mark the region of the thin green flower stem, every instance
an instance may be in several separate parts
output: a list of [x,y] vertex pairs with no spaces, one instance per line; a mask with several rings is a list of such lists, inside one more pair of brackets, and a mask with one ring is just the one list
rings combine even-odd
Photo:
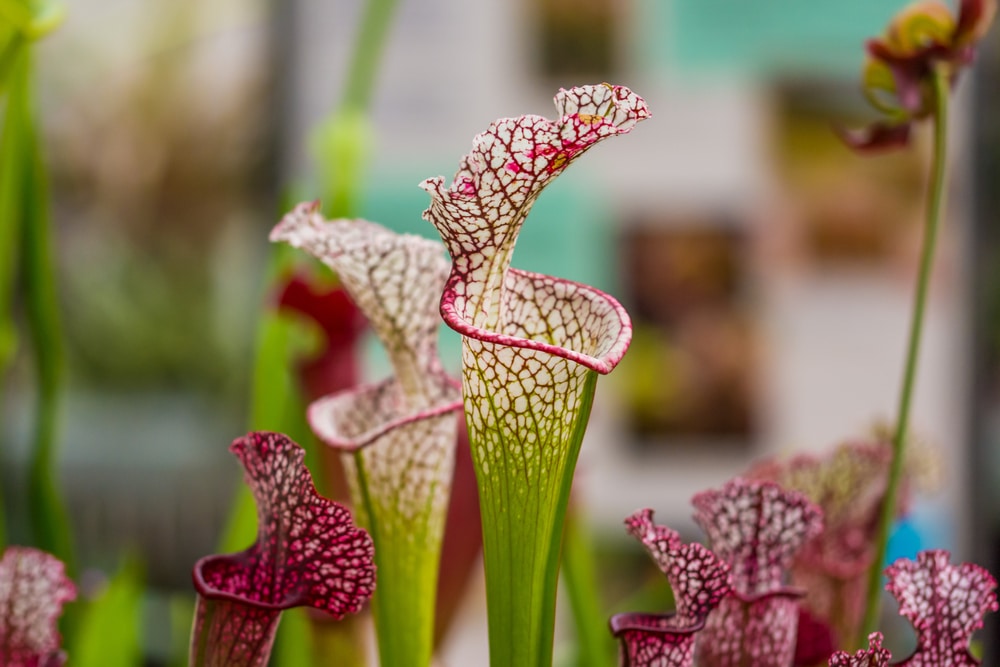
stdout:
[[[367,0],[339,106],[332,120],[334,127],[358,135],[338,145],[339,154],[325,156],[336,164],[326,165],[326,171],[336,176],[327,193],[326,211],[331,218],[349,218],[358,215],[363,166],[369,151],[364,135],[376,80],[388,33],[398,5],[398,0]],[[381,664],[390,665],[420,664],[429,660],[431,647],[411,646],[402,637],[415,634],[411,632],[394,633],[394,619],[407,620],[392,608],[401,605],[408,608],[414,603],[419,607],[419,601],[412,598],[424,594],[435,595],[432,591],[412,591],[410,601],[400,600],[384,601],[384,595],[371,602],[377,633],[377,639]],[[395,546],[381,544],[377,523],[378,514],[371,499],[362,452],[357,451],[354,458],[369,531],[379,548],[375,553],[376,565],[379,569],[379,584],[382,588],[406,590],[406,581],[397,585],[384,579],[399,568],[391,568],[381,562],[386,550]],[[334,639],[337,646],[344,649],[336,656],[346,664],[365,665],[365,655],[357,650],[357,622],[352,619],[350,625],[342,623],[332,628],[317,624],[313,625],[314,644],[319,645]],[[417,623],[419,619],[411,618],[410,623]],[[429,628],[433,636],[433,620]],[[352,642],[347,634],[355,635]],[[433,598],[429,608],[433,610]]]
[[365,6],[365,11],[359,31],[341,103],[341,109],[350,109],[366,111],[370,108],[378,67],[383,53],[388,30],[398,4],[398,0],[369,0]]
[[368,119],[377,73],[390,27],[398,4],[398,0],[368,0],[365,7],[340,104],[330,122],[334,154],[326,156],[326,171],[333,176],[326,197],[325,210],[330,218],[349,218],[357,215],[365,162],[369,154],[368,136]]
[[[292,377],[290,349],[297,330],[296,325],[274,311],[262,315],[258,327],[251,406],[251,422],[253,430],[299,431],[304,421],[302,403]],[[340,107],[336,114],[345,117],[356,115],[365,116],[369,107],[378,66],[384,47],[385,40],[398,0],[370,0],[366,4]],[[226,552],[241,549],[254,540],[256,512],[252,496],[246,486],[240,486],[221,543],[221,550]],[[357,649],[357,642],[340,641],[357,623],[352,617],[334,625],[317,621],[313,624],[314,644],[318,645],[331,642],[348,648],[341,654],[325,654],[332,660],[340,660],[346,665],[365,665],[364,656]],[[341,174],[329,195],[331,217],[351,217],[356,214],[360,178],[356,174]],[[292,257],[278,247],[273,252],[267,285],[274,285],[287,274]],[[315,447],[307,447],[307,466],[317,472],[321,468],[314,464]],[[348,162],[356,169],[364,155],[355,155]],[[297,441],[305,443],[311,438],[306,431]],[[278,642],[283,642],[283,633],[279,630]]]
[[877,629],[880,611],[883,563],[886,557],[888,543],[897,508],[899,488],[903,470],[909,418],[922,334],[925,309],[939,224],[945,196],[945,181],[946,175],[949,78],[947,66],[939,64],[934,68],[932,92],[934,108],[933,121],[933,152],[925,222],[925,229],[908,344],[906,360],[896,424],[892,442],[892,456],[885,496],[881,509],[876,537],[876,549],[869,571],[865,612],[860,632],[855,642],[858,646],[867,645],[867,635]]

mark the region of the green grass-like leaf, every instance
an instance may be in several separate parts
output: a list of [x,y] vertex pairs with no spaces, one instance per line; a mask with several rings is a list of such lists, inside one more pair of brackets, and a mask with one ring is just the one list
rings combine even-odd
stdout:
[[[56,467],[58,403],[63,367],[63,353],[60,321],[51,246],[47,188],[44,169],[33,123],[26,114],[21,130],[24,134],[25,146],[22,167],[24,171],[22,233],[23,274],[27,327],[33,350],[36,374],[37,403],[35,428],[29,486],[32,527],[40,546],[63,560],[71,574],[75,572],[71,530],[66,509],[59,490]],[[27,97],[30,92],[26,70],[23,94]],[[11,91],[12,97],[19,89],[15,87]]]
[[20,279],[36,378],[36,412],[29,478],[29,512],[35,543],[64,562],[70,574],[75,571],[70,527],[56,479],[55,458],[58,398],[63,362],[59,316],[50,238],[47,185],[31,107],[31,59],[29,49],[23,45],[15,53],[6,73],[6,106],[0,140],[0,252],[6,261],[0,272],[0,371],[9,362],[14,350],[14,328],[12,310],[13,286]]
[[283,611],[272,659],[273,665],[288,667],[318,665],[314,658],[313,648],[310,636],[310,622],[307,610],[303,608],[295,608]]
[[[0,374],[7,368],[17,347],[17,338],[12,311],[14,286],[20,264],[20,245],[22,197],[22,172],[25,136],[23,132],[26,110],[17,95],[11,95],[7,101],[0,138]],[[11,78],[15,68],[26,56],[20,40],[9,39],[0,53],[0,93],[10,88]]]
[[87,605],[81,616],[74,643],[68,650],[74,667],[136,667],[143,664],[142,635],[143,599],[145,574],[141,563],[136,557],[128,557],[121,568],[108,583],[99,596]]

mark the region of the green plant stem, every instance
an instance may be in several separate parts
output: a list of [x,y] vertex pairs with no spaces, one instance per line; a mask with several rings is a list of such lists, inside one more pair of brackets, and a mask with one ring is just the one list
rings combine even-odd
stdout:
[[376,76],[398,0],[369,0],[365,7],[340,103],[337,109],[321,130],[319,153],[325,184],[323,191],[325,213],[332,218],[345,218],[357,215],[366,161],[370,152],[369,112],[376,81]]
[[[325,177],[324,197],[326,214],[333,218],[357,217],[366,161],[370,152],[368,116],[375,84],[388,33],[398,5],[398,0],[367,0],[339,106],[329,122],[328,149],[320,148],[321,161],[320,170]],[[386,600],[383,594],[371,603],[377,628],[385,629],[377,635],[381,664],[421,664],[430,658],[431,646],[424,648],[421,642],[412,645],[401,636],[414,637],[414,632],[405,632],[394,638],[394,619],[406,621],[405,612],[412,608],[421,608],[421,596],[429,596],[429,610],[434,609],[434,588],[424,591],[413,582],[407,600]],[[362,667],[368,662],[361,646],[361,628],[357,619],[352,617],[334,625],[314,618],[312,624],[314,659],[324,655],[325,664],[339,664],[345,667]],[[372,524],[372,536],[377,539],[375,524],[377,516],[369,494],[362,454],[358,452],[355,457],[359,480],[365,503],[364,510]],[[407,589],[405,580],[398,583],[389,580],[394,568],[384,568],[380,560],[383,549],[376,552],[380,589]],[[409,620],[419,626],[421,621],[414,617]],[[433,636],[432,618],[427,623]],[[403,606],[394,612],[397,602]]]
[[922,334],[924,315],[939,225],[945,194],[945,176],[946,172],[949,78],[945,66],[937,65],[933,78],[934,129],[933,154],[926,212],[924,236],[903,378],[896,424],[892,441],[892,456],[885,496],[881,509],[876,537],[876,549],[869,571],[864,620],[856,644],[867,646],[867,635],[876,629],[880,611],[882,572],[891,529],[895,519],[900,483],[903,471],[909,418]]
[[383,52],[388,31],[399,0],[369,0],[366,4],[353,55],[341,103],[341,109],[348,108],[366,112],[370,107],[377,72]]

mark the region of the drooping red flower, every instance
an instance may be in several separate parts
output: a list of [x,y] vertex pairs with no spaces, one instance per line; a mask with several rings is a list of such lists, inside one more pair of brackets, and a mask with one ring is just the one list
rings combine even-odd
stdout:
[[705,628],[698,636],[696,647],[698,663],[704,667],[738,667],[749,663],[759,667],[789,667],[794,657],[800,591],[786,587],[785,581],[798,549],[822,530],[822,510],[799,493],[784,489],[774,483],[736,478],[722,488],[697,494],[692,501],[696,509],[694,518],[709,536],[711,550],[730,566],[733,590],[708,617]]
[[969,563],[954,566],[950,562],[950,552],[943,550],[930,550],[918,553],[916,561],[901,558],[885,570],[889,580],[886,588],[899,602],[899,612],[911,622],[917,634],[917,648],[908,659],[899,664],[900,667],[972,667],[981,663],[969,653],[969,644],[973,632],[982,626],[985,614],[998,609],[995,578],[982,567]]
[[621,640],[620,656],[622,667],[688,667],[693,664],[696,633],[704,627],[705,618],[730,591],[729,567],[704,546],[696,543],[684,544],[678,533],[665,526],[653,524],[651,509],[637,511],[625,521],[628,531],[643,543],[670,583],[675,599],[675,613],[669,614],[624,613],[611,618],[612,633]]
[[943,66],[952,83],[956,81],[962,69],[972,62],[978,42],[988,30],[997,12],[997,0],[961,0],[957,17],[942,3],[935,0],[921,0],[901,10],[892,20],[885,34],[880,38],[870,40],[866,45],[869,57],[863,73],[863,91],[873,106],[887,118],[861,130],[843,132],[842,136],[847,143],[858,150],[882,150],[903,146],[908,143],[912,122],[925,118],[932,113],[931,82],[936,67]]
[[60,650],[61,639],[57,627],[57,621],[62,612],[63,605],[76,598],[76,587],[66,576],[63,563],[50,554],[33,548],[13,546],[6,549],[0,562],[0,665],[7,667],[60,667],[66,658]]
[[245,481],[251,488],[258,507],[258,539],[255,545],[238,554],[209,556],[197,562],[192,573],[198,598],[191,643],[190,664],[195,667],[261,667],[267,663],[281,611],[296,606],[309,606],[339,618],[358,611],[374,590],[375,578],[372,541],[368,534],[354,525],[348,509],[317,494],[310,474],[303,464],[304,449],[280,433],[255,432],[234,441],[230,449],[243,463]]
[[829,663],[830,667],[888,667],[891,656],[890,652],[882,646],[882,634],[878,632],[869,634],[869,648],[858,651],[852,655],[843,651],[838,651],[830,657]]

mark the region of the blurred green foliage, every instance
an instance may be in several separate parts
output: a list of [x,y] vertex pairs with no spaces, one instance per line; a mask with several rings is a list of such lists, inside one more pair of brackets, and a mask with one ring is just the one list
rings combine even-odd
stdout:
[[122,567],[104,586],[102,591],[87,603],[68,651],[74,667],[133,667],[143,663],[143,636],[142,632],[144,580],[144,570],[141,562],[134,554],[126,557]]

